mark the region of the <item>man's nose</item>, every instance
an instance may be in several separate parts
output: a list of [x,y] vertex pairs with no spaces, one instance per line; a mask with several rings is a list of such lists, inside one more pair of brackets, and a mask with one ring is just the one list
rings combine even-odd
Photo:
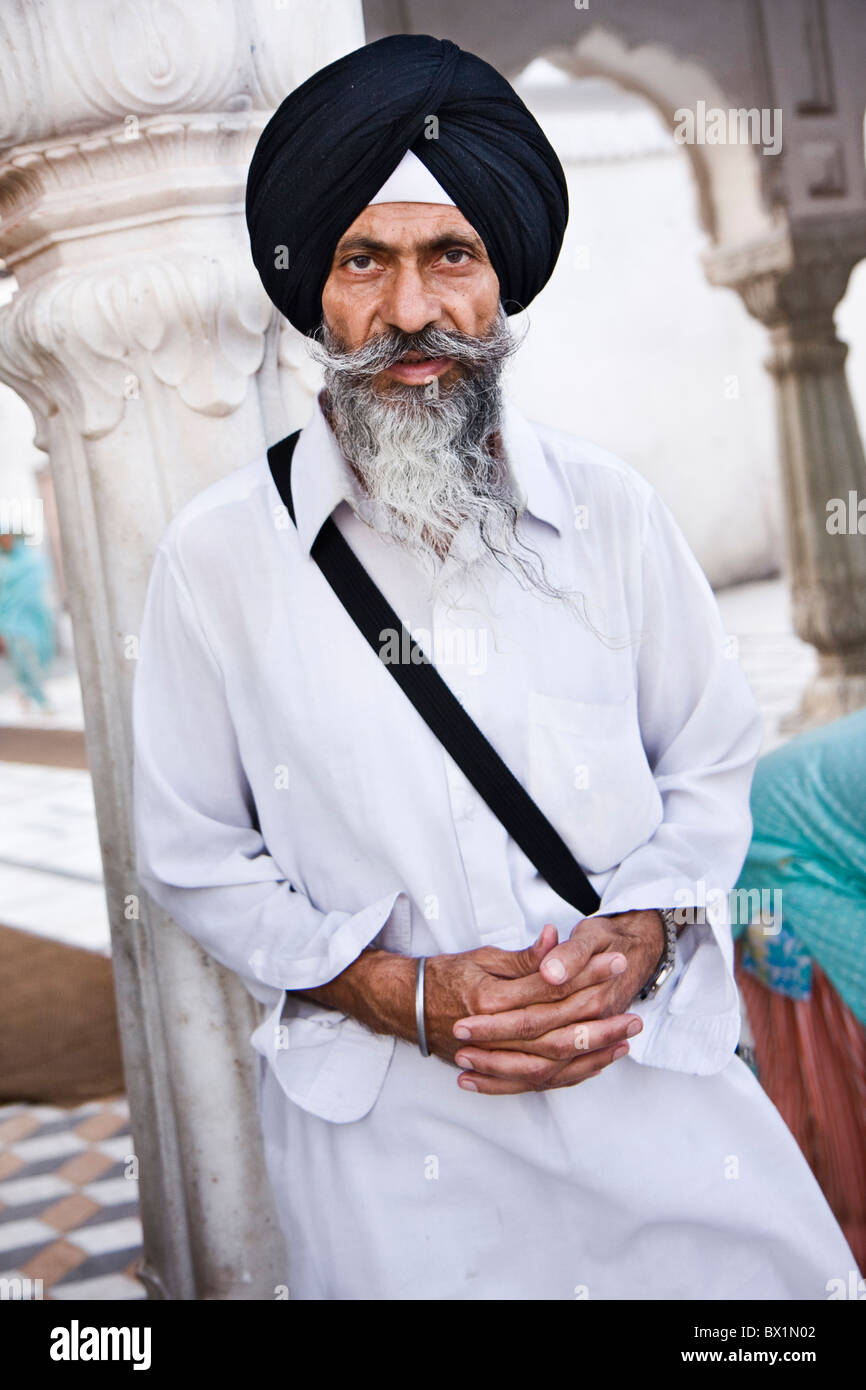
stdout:
[[416,333],[429,326],[439,322],[441,314],[441,298],[432,291],[417,267],[408,266],[399,268],[385,290],[379,308],[379,316],[389,328],[398,329],[405,333]]

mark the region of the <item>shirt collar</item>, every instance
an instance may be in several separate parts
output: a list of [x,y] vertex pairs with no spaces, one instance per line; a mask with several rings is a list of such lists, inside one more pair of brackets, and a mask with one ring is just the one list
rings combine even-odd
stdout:
[[317,396],[311,418],[300,434],[292,459],[291,489],[299,538],[308,552],[323,523],[342,501],[361,502],[363,494],[360,484],[340,451]]
[[506,396],[504,403],[502,423],[502,437],[509,471],[527,510],[535,517],[550,524],[561,535],[564,526],[563,495],[553,463],[546,454],[535,428]]
[[[343,500],[359,506],[364,500],[364,490],[341,452],[326,420],[317,395],[311,419],[301,432],[292,459],[292,494],[299,538],[308,553],[325,520]],[[508,467],[524,506],[535,517],[550,524],[561,534],[563,527],[563,503],[551,464],[532,425],[506,397],[502,417],[502,437]]]

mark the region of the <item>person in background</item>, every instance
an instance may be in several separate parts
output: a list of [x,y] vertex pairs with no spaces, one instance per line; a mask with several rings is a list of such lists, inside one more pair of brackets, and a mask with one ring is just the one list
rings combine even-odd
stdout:
[[[750,794],[754,833],[738,883],[739,903],[750,893],[751,913],[732,915],[738,955],[737,975],[746,1006],[759,1078],[791,1129],[817,1177],[861,1267],[866,1257],[866,788],[866,708],[801,735],[759,760]],[[763,911],[755,912],[759,893]]]
[[56,651],[54,618],[45,594],[51,573],[47,558],[38,547],[28,544],[22,533],[7,531],[0,534],[0,652],[9,657],[23,712],[28,713],[34,704],[42,714],[54,713],[43,685],[42,673],[53,659]]

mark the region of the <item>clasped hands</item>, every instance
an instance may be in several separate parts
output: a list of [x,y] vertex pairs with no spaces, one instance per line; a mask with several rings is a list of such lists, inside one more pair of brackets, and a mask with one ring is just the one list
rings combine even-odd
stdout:
[[659,914],[653,910],[640,910],[583,919],[561,945],[555,928],[548,923],[533,946],[515,952],[488,946],[455,955],[431,956],[426,964],[425,1015],[428,1044],[432,1052],[462,1069],[457,1083],[464,1089],[495,1095],[571,1086],[591,1077],[628,1052],[628,1039],[642,1030],[640,1017],[625,1012],[651,975],[664,949],[664,928]]

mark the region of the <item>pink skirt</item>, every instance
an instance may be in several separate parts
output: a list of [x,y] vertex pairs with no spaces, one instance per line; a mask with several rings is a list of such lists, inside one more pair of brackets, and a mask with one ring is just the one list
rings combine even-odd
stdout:
[[866,1269],[866,1030],[842,1000],[832,984],[813,961],[811,999],[798,1001],[771,990],[740,966],[738,943],[736,977],[741,988],[754,1041],[756,1063],[762,1085],[794,1135],[846,1237],[861,1270]]

